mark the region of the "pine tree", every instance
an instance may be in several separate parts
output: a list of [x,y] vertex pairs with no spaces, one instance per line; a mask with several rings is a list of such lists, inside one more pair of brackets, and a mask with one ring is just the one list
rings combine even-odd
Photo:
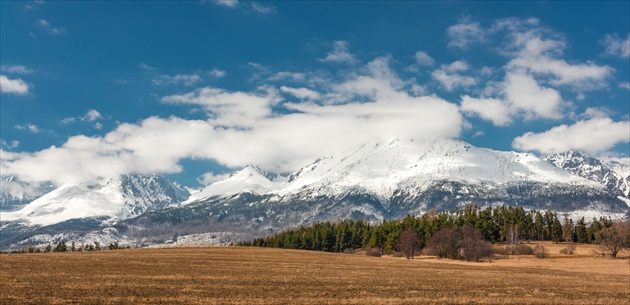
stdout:
[[584,217],[583,216],[580,220],[579,219],[575,228],[577,240],[578,243],[587,243],[589,242],[587,229]]

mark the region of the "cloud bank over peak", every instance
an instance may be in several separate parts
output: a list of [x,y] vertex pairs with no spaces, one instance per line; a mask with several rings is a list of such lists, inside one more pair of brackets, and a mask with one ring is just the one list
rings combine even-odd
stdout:
[[[183,158],[211,160],[230,168],[236,168],[254,164],[272,172],[292,172],[306,165],[319,156],[333,153],[352,145],[362,144],[375,138],[403,137],[408,138],[458,137],[466,124],[456,104],[434,96],[415,96],[409,92],[409,82],[402,80],[389,66],[390,57],[380,57],[370,62],[362,69],[337,82],[328,83],[325,90],[281,86],[279,90],[265,85],[251,92],[204,87],[181,94],[165,96],[160,100],[164,103],[201,108],[207,113],[207,120],[191,120],[175,117],[164,118],[151,117],[134,124],[125,123],[103,136],[89,137],[81,135],[72,137],[59,147],[54,146],[37,152],[19,154],[2,162],[2,172],[6,175],[17,175],[27,181],[52,181],[58,184],[85,181],[128,173],[176,173],[182,170],[180,162]],[[282,92],[307,100],[299,103],[284,100]],[[209,176],[202,179],[206,184],[215,176]],[[316,102],[318,96],[323,102]]]

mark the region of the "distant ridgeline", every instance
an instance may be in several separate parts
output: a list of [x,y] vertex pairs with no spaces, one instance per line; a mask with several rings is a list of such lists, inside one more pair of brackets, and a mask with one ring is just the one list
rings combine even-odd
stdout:
[[478,230],[487,242],[503,242],[516,239],[521,240],[564,242],[593,243],[599,231],[613,225],[613,221],[607,218],[594,219],[588,224],[583,217],[576,222],[566,217],[562,223],[556,213],[548,210],[544,212],[534,210],[526,211],[520,207],[505,206],[481,209],[476,206],[470,206],[455,213],[429,211],[420,217],[408,216],[403,219],[388,221],[384,220],[380,225],[370,225],[364,221],[321,222],[308,227],[300,227],[248,242],[243,242],[238,245],[251,246],[341,252],[347,249],[354,249],[370,247],[382,249],[383,253],[389,254],[398,250],[397,245],[401,234],[410,227],[417,234],[420,244],[425,245],[434,233],[446,228],[471,226]]

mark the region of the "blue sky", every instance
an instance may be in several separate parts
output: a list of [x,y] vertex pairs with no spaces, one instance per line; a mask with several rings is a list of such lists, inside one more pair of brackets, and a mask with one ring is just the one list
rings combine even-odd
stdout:
[[629,2],[523,2],[246,2],[242,1],[134,2],[22,2],[2,1],[0,26],[2,175],[16,175],[27,181],[81,182],[131,172],[162,173],[193,187],[219,179],[230,171],[252,163],[271,171],[290,172],[321,156],[374,139],[398,137],[413,138],[456,137],[478,146],[543,154],[578,148],[598,157],[628,162],[630,129]]

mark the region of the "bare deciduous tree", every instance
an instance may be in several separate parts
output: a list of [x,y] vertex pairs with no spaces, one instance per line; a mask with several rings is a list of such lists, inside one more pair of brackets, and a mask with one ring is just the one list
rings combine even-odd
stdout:
[[617,222],[610,227],[600,230],[596,235],[596,241],[599,245],[599,250],[596,252],[601,255],[609,255],[613,258],[616,258],[618,253],[625,248],[630,248],[630,221],[624,221],[622,222]]
[[414,258],[416,250],[421,250],[421,242],[418,236],[413,229],[410,227],[403,232],[400,236],[398,240],[397,247],[400,251],[404,253],[407,259],[411,259]]

